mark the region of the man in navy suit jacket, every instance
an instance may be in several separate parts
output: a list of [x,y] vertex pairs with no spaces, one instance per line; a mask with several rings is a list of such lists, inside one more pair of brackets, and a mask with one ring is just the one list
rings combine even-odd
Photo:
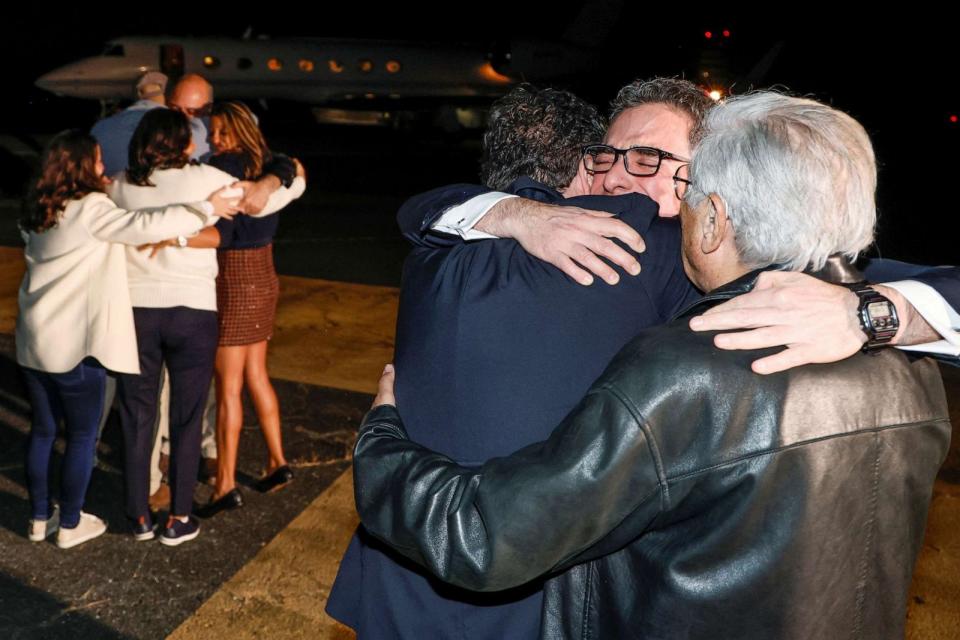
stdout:
[[[658,217],[657,203],[644,195],[562,197],[554,188],[523,177],[502,190],[534,201],[608,211],[646,239],[642,270],[636,277],[619,270],[619,284],[583,287],[508,239],[473,243],[424,233],[444,210],[490,189],[461,185],[437,190],[412,199],[399,214],[405,235],[419,245],[405,263],[398,321],[395,363],[399,373],[396,394],[411,430],[409,438],[469,466],[544,439],[622,346],[641,329],[663,323],[699,296],[682,272],[677,221]],[[533,638],[539,633],[542,597],[539,582],[497,594],[476,594],[440,583],[381,544],[361,534],[352,541],[328,604],[330,614],[356,629],[360,638],[430,637]],[[529,142],[545,160],[565,152],[570,173],[560,176],[539,174],[572,196],[584,178],[579,159],[580,140],[564,151],[562,143],[570,124],[551,118],[559,92],[524,95],[526,112],[515,105],[492,113],[491,131],[514,126],[517,112],[530,116]],[[516,167],[526,155],[514,148],[523,141],[509,138],[486,147],[488,163],[496,158],[492,147],[508,145]],[[552,139],[531,123],[553,123]],[[485,170],[491,184],[511,173]],[[456,431],[436,431],[431,425],[456,425]],[[486,428],[489,423],[501,426],[493,433]],[[563,105],[576,111],[576,102]]]

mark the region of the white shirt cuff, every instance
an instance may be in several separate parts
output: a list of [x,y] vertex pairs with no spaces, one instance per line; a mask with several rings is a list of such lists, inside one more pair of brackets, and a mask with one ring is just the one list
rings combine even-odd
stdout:
[[504,199],[518,197],[513,195],[497,192],[490,192],[475,197],[446,211],[431,227],[435,231],[461,236],[465,240],[493,239],[498,237],[484,232],[475,230],[474,226],[486,215],[493,206]]
[[932,328],[942,336],[942,340],[929,343],[898,347],[904,350],[955,356],[960,356],[960,315],[935,289],[921,282],[907,280],[882,284],[896,290],[907,299]]

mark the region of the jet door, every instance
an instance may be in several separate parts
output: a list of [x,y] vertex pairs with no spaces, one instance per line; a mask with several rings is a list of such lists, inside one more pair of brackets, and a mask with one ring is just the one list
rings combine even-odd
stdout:
[[180,77],[184,74],[184,53],[183,46],[178,44],[162,44],[160,47],[160,67],[162,72],[172,79],[176,79]]

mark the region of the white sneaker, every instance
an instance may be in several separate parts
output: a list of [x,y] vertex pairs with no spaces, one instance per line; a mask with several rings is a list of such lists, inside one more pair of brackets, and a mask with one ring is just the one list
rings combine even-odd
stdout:
[[52,514],[49,519],[43,520],[32,519],[29,521],[28,534],[29,540],[33,542],[41,542],[59,530],[59,507],[55,504]]
[[56,543],[59,548],[64,549],[70,548],[95,538],[106,532],[107,528],[105,522],[96,516],[81,511],[80,520],[76,528],[70,529],[61,527],[59,530]]

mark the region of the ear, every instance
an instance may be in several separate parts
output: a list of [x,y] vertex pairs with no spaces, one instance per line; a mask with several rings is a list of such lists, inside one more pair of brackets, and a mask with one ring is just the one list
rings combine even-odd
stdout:
[[568,186],[563,192],[565,197],[571,197],[590,194],[591,190],[593,175],[585,169],[582,162],[580,162],[576,173]]
[[704,254],[711,254],[720,247],[728,231],[732,229],[727,216],[725,201],[719,194],[711,193],[708,197],[707,210],[701,224],[702,233],[701,248]]

